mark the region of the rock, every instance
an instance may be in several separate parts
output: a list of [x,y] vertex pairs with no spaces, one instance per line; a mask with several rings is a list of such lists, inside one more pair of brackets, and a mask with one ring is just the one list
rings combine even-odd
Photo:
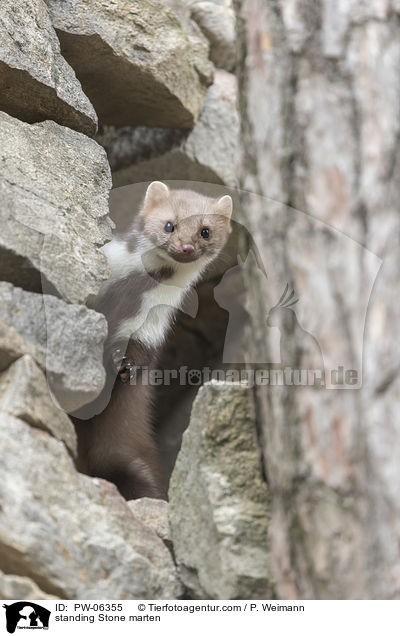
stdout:
[[208,43],[201,33],[187,32],[177,16],[159,0],[137,0],[133,2],[119,0],[111,5],[103,0],[68,0],[61,3],[57,0],[46,0],[61,43],[61,49],[64,56],[74,69],[86,93],[94,105],[101,123],[119,126],[140,125],[187,128],[192,126],[200,112],[206,88],[212,82],[212,66],[208,60]]
[[190,1],[191,16],[199,26],[201,30],[210,42],[210,57],[216,66],[232,72],[235,67],[237,54],[236,45],[236,34],[235,30],[236,22],[235,12],[230,2],[220,4],[213,1],[205,1],[194,0]]
[[[0,372],[1,372],[8,368],[10,364],[25,354],[28,354],[34,357],[37,355],[37,351],[34,346],[25,340],[12,326],[8,324],[0,317]],[[41,360],[44,362],[42,356],[40,356]]]
[[55,290],[69,302],[83,302],[92,294],[97,293],[103,280],[108,277],[108,267],[105,257],[97,248],[111,238],[111,222],[108,217],[108,195],[110,187],[110,172],[104,150],[94,141],[81,134],[49,121],[32,125],[26,124],[0,112],[0,195],[2,203],[0,210],[1,233],[0,238],[0,277],[32,291],[40,291],[43,282],[49,291]]
[[187,31],[196,33],[196,29],[203,33],[210,43],[210,58],[217,67],[230,71],[235,69],[237,53],[236,46],[236,20],[232,0],[166,0],[166,4],[170,7],[183,23]]
[[134,518],[127,505],[114,486],[103,480],[90,478],[77,472],[63,444],[46,433],[10,416],[0,418],[0,439],[3,455],[0,471],[0,567],[5,571],[18,572],[33,579],[44,592],[68,599],[89,599],[176,598],[180,591],[175,568],[169,551],[155,534]]
[[157,128],[149,128],[145,126],[117,128],[113,126],[105,126],[100,128],[96,136],[96,140],[106,149],[108,160],[113,173],[123,168],[155,158],[167,153],[184,142],[188,136],[188,131],[183,129]]
[[[124,131],[112,140],[108,139],[106,143],[106,151],[113,156],[113,187],[153,180],[156,174],[158,179],[188,181],[200,181],[224,184],[234,187],[237,183],[237,173],[236,169],[239,152],[239,117],[237,109],[237,82],[235,76],[219,69],[215,75],[215,82],[208,90],[202,111],[197,124],[187,137],[168,131],[151,131],[145,130],[140,134],[134,132]],[[130,143],[126,140],[131,136]],[[131,148],[130,154],[127,147]]]
[[168,502],[158,499],[144,497],[139,499],[129,501],[128,505],[134,516],[138,519],[145,525],[152,529],[164,542],[168,547],[172,546],[171,542],[168,521]]
[[18,575],[6,574],[0,571],[0,598],[6,600],[18,600],[22,599],[27,600],[57,600],[59,597],[47,594],[40,589],[33,580],[27,577]]
[[2,4],[2,15],[0,19],[0,109],[15,117],[31,123],[51,119],[59,123],[89,135],[93,135],[97,128],[97,116],[73,71],[61,54],[59,41],[51,23],[48,11],[42,0],[31,0],[19,1],[5,0]]
[[171,478],[169,494],[169,519],[175,555],[182,581],[194,598],[232,599],[237,598],[270,598],[273,590],[270,575],[268,535],[268,491],[261,475],[261,465],[258,451],[251,389],[237,384],[211,382],[201,387],[194,403],[190,425],[184,434],[182,446]]
[[239,151],[239,116],[237,108],[237,82],[235,76],[221,70],[216,73],[215,81],[208,91],[202,113],[197,124],[189,137],[185,146],[185,151],[192,160],[214,172],[221,182],[232,187],[237,185],[237,178],[236,169]]
[[75,457],[77,452],[77,441],[74,427],[70,419],[58,406],[51,395],[45,376],[29,355],[25,355],[14,363],[7,371],[0,375],[0,416],[7,414],[20,419],[31,425],[45,430],[64,443]]
[[[52,390],[62,408],[69,412],[94,399],[103,387],[105,376],[102,360],[102,347],[107,331],[105,317],[81,305],[69,305],[54,296],[29,293],[6,282],[0,282],[0,319],[20,335],[15,349],[10,345],[7,355],[9,360],[18,357],[20,350],[24,348],[21,338],[27,343],[26,350],[46,373]],[[12,335],[12,330],[7,333]]]

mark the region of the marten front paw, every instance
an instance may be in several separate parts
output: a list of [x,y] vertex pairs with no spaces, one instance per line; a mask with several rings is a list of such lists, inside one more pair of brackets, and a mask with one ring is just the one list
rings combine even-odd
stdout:
[[134,380],[136,371],[135,366],[132,360],[127,357],[122,353],[120,349],[116,349],[112,354],[112,360],[114,369],[116,372],[122,383],[129,383]]

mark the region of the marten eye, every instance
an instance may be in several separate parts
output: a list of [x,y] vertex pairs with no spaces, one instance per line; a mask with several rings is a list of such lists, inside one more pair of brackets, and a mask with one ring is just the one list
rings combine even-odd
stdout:
[[203,238],[207,240],[208,240],[210,236],[210,232],[209,228],[205,227],[203,227],[200,233],[202,237]]
[[174,225],[171,221],[167,221],[164,227],[164,232],[169,233],[173,232],[175,228],[174,229]]

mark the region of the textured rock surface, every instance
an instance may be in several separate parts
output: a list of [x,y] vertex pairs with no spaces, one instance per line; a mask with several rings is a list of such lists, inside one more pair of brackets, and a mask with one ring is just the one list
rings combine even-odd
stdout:
[[42,0],[27,0],[21,1],[3,0],[0,18],[0,109],[15,117],[31,123],[50,119],[86,134],[94,134],[97,127],[97,116],[92,106],[84,93],[72,69],[61,55],[59,42],[46,7]]
[[[283,288],[287,280],[299,293],[299,313],[309,302],[313,328],[325,333],[325,342],[341,356],[354,354],[364,337],[363,385],[360,391],[316,391],[308,387],[259,387],[259,415],[263,430],[265,469],[271,494],[271,551],[279,598],[398,598],[400,594],[400,569],[397,555],[400,533],[400,511],[398,498],[400,438],[397,413],[399,384],[399,325],[398,296],[399,234],[398,202],[400,189],[398,145],[400,78],[397,70],[400,58],[399,23],[385,0],[368,3],[302,3],[292,0],[278,3],[244,0],[241,5],[247,55],[242,64],[243,143],[242,186],[269,199],[254,199],[244,207],[246,220],[270,266],[269,281],[280,274]],[[249,284],[256,347],[265,346],[270,338],[265,319],[271,306],[271,295],[262,292],[262,283],[252,271]],[[295,210],[304,210],[336,229],[319,232],[314,218],[300,228]],[[368,295],[377,269],[364,245],[384,260],[370,299]],[[335,254],[331,250],[335,243],[327,239],[332,232],[349,248]],[[362,319],[369,300],[365,333]],[[299,349],[298,368],[305,359]],[[309,249],[298,249],[304,239]]]
[[[68,411],[75,409],[95,398],[102,388],[105,376],[102,361],[102,347],[107,331],[105,317],[81,305],[68,305],[56,297],[30,293],[15,287],[8,283],[0,282],[0,319],[14,329],[27,344],[26,350],[46,373],[52,389],[61,406]],[[15,351],[10,346],[9,358],[18,357],[18,352],[23,346],[20,338]]]
[[231,71],[235,68],[237,59],[236,36],[235,28],[236,26],[236,18],[231,1],[223,2],[196,0],[189,0],[191,16],[196,22],[210,43],[210,57],[216,66]]
[[[92,294],[97,293],[102,281],[108,276],[108,267],[105,257],[98,249],[111,235],[111,223],[107,216],[110,173],[104,150],[95,142],[80,134],[51,122],[28,125],[0,112],[0,195],[1,199],[0,218],[2,229],[0,239],[0,277],[35,291],[41,291],[41,283],[47,281],[67,300],[73,302],[83,302]],[[44,276],[43,281],[38,271]]]
[[[201,33],[186,32],[178,17],[159,0],[145,0],[130,2],[123,0],[110,2],[103,0],[69,0],[61,3],[57,0],[46,0],[56,29],[60,39],[62,53],[74,69],[86,93],[94,105],[101,123],[120,126],[137,125],[191,127],[200,112],[206,87],[212,81],[212,66],[208,60],[208,43]],[[103,90],[109,86],[113,90]]]
[[183,136],[169,130],[153,132],[146,130],[140,133],[127,130],[117,134],[112,140],[106,138],[105,143],[107,151],[113,159],[113,182],[115,187],[152,180],[156,174],[158,179],[223,183],[229,186],[235,186],[237,182],[237,163],[239,152],[239,117],[237,109],[237,84],[235,76],[224,71],[216,71],[214,84],[208,89],[202,112],[197,123],[188,136]]
[[[111,483],[79,474],[75,468],[76,436],[66,412],[75,412],[98,394],[103,384],[102,346],[106,335],[105,319],[85,307],[109,273],[100,247],[111,237],[108,202],[110,171],[104,150],[92,139],[97,119],[89,98],[98,110],[101,130],[98,140],[107,147],[117,183],[158,179],[190,181],[217,197],[236,185],[239,132],[236,78],[229,72],[235,65],[232,6],[229,0],[190,3],[186,0],[29,0],[25,3],[5,1],[0,22],[0,111],[0,166],[0,448],[0,595],[4,598],[115,598],[178,598],[185,593],[172,557],[167,502],[145,500],[126,503]],[[250,391],[242,387],[206,387],[200,394],[207,404],[197,403],[178,471],[189,475],[173,485],[173,516],[181,571],[190,594],[201,597],[269,597],[273,592],[269,573],[267,489],[261,477]],[[178,339],[180,352],[169,351],[175,364],[184,356],[218,363],[227,311],[213,304],[213,281],[203,286],[200,331],[189,322],[182,327],[189,334],[186,340]],[[195,387],[181,397],[170,394],[171,407],[164,408],[176,430],[157,430],[177,451],[182,421],[175,427],[183,405],[188,412]],[[137,200],[129,192],[126,200],[131,218]],[[216,71],[215,83],[209,55],[223,70]],[[210,319],[214,333],[212,340],[206,336]],[[209,274],[214,282],[222,272]]]
[[65,598],[119,599],[140,598],[175,598],[179,592],[174,566],[168,550],[157,536],[135,519],[114,486],[105,481],[93,479],[77,473],[63,444],[42,431],[32,428],[15,417],[0,417],[0,438],[3,456],[0,469],[0,563],[3,571],[29,577],[45,592]]
[[166,501],[144,497],[136,500],[129,501],[128,505],[135,517],[141,521],[145,525],[152,529],[166,544],[171,545],[171,541],[170,536],[168,520],[168,504]]
[[55,600],[60,598],[55,596],[47,594],[40,589],[33,580],[27,577],[9,574],[0,573],[0,597],[5,600],[18,600],[22,599],[27,600]]
[[257,445],[251,389],[239,385],[220,383],[210,383],[201,388],[194,403],[190,425],[184,434],[182,446],[171,478],[169,494],[169,519],[176,560],[182,581],[195,598],[231,599],[236,598],[270,598],[272,593],[269,563],[268,524],[268,491],[261,475],[261,467]]
[[74,456],[77,451],[77,443],[75,431],[70,419],[58,406],[51,395],[45,376],[29,355],[25,355],[14,363],[7,371],[0,375],[0,417],[5,414],[11,415],[39,428],[46,430],[58,439],[64,442]]
[[[15,328],[10,325],[0,317],[0,372],[1,372],[7,369],[11,363],[26,354],[36,357],[37,355],[37,351],[34,345],[26,341],[18,332]],[[44,357],[39,357],[42,362]]]

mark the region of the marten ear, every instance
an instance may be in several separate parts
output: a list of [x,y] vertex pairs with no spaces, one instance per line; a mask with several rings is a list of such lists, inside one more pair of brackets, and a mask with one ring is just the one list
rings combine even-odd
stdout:
[[229,219],[231,218],[233,205],[232,199],[230,195],[225,195],[218,199],[215,206],[215,211],[219,214],[223,215]]
[[159,181],[154,181],[148,186],[145,197],[143,207],[143,211],[149,211],[166,199],[169,195],[170,191],[166,184]]

